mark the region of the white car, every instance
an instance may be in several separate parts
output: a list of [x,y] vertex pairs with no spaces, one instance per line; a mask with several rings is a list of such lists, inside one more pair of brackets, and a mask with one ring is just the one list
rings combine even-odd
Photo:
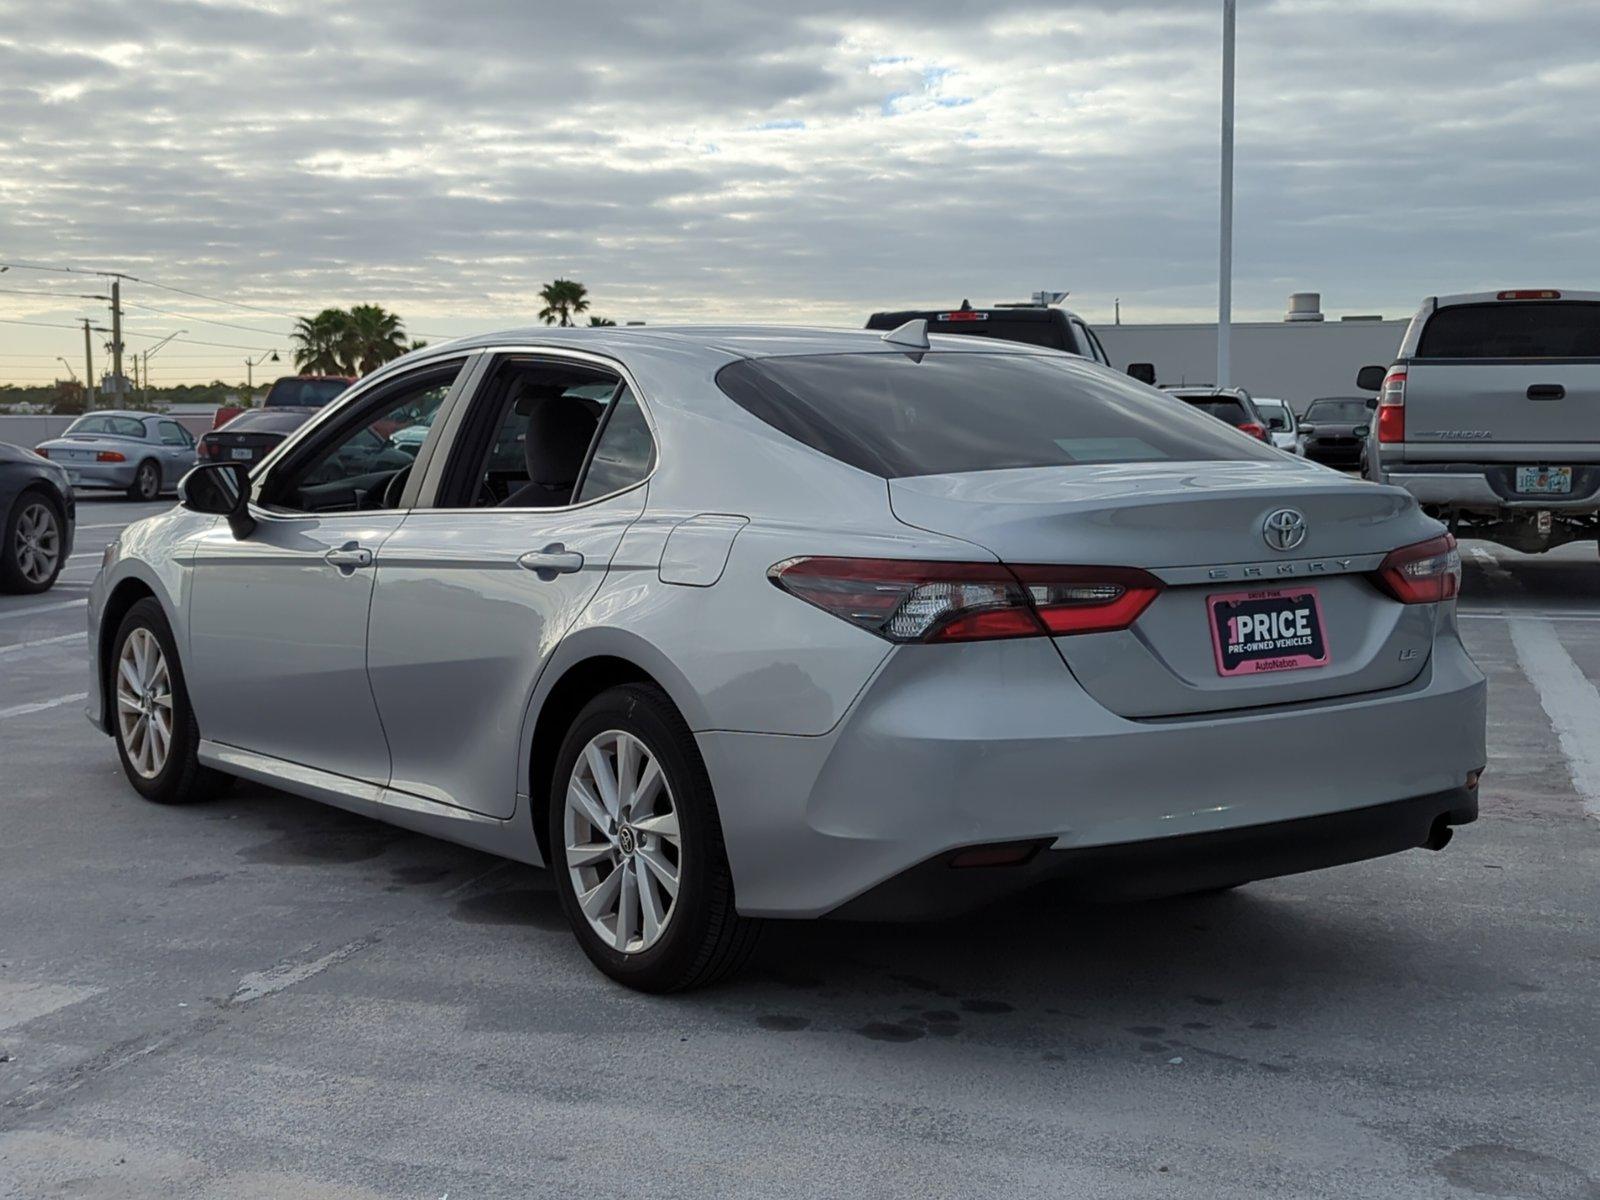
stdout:
[[1298,422],[1291,406],[1281,399],[1256,397],[1254,403],[1267,422],[1270,441],[1275,447],[1303,457],[1303,449],[1300,444]]

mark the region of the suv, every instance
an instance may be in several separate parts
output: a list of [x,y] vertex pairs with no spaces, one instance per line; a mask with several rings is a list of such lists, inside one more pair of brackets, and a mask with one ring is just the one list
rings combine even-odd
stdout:
[[993,338],[1066,351],[1108,366],[1110,361],[1093,330],[1077,314],[1056,306],[1028,304],[1001,304],[988,308],[974,308],[964,299],[959,307],[941,310],[912,310],[876,312],[869,317],[865,328],[873,330],[893,330],[912,320],[926,320],[928,334],[952,334]]
[[1600,539],[1600,293],[1537,288],[1429,297],[1410,322],[1393,365],[1363,367],[1357,382],[1363,390],[1379,392],[1376,413],[1366,439],[1365,478],[1405,486],[1428,510],[1463,535],[1489,539],[1524,552],[1541,552],[1571,541]]
[[1249,391],[1239,387],[1218,387],[1211,385],[1162,385],[1161,389],[1167,394],[1228,424],[1251,437],[1272,445],[1267,420],[1256,407]]

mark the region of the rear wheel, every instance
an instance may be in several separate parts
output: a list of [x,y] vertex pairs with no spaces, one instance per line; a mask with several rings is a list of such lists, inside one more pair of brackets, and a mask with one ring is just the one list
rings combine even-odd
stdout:
[[152,460],[147,460],[138,467],[133,481],[128,490],[129,499],[145,501],[153,501],[159,497],[161,478],[159,466]]
[[735,913],[732,882],[709,778],[686,723],[664,693],[652,685],[631,684],[607,690],[585,707],[569,729],[557,759],[550,800],[549,843],[557,894],[582,948],[596,966],[617,981],[645,992],[669,992],[705,985],[740,967],[754,947],[760,924]]
[[210,798],[231,781],[229,777],[201,765],[197,757],[200,735],[189,700],[170,627],[157,600],[147,597],[136,602],[126,614],[113,641],[108,693],[114,736],[125,775],[132,786],[147,799],[162,803],[186,803]]
[[0,547],[0,590],[13,593],[42,593],[53,585],[64,565],[64,546],[65,524],[61,511],[52,498],[37,490],[29,490],[17,497],[6,517],[3,543]]

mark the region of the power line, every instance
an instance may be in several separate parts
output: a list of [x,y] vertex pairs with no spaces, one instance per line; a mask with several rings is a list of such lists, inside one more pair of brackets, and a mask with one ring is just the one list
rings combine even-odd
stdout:
[[123,300],[124,308],[138,308],[185,320],[214,324],[244,331],[261,333],[277,337],[284,336],[281,330],[270,330],[233,323],[149,305]]
[[[188,338],[176,337],[171,340],[176,344],[195,345],[218,348],[237,349],[255,352],[274,351],[274,347],[248,346],[240,344],[224,343]],[[79,331],[81,326],[56,323],[31,321],[15,318],[0,318],[0,322],[34,327],[64,329]],[[125,336],[141,337],[153,340],[161,340],[164,335],[132,331],[124,331]]]
[[121,279],[142,284],[189,297],[271,315],[292,321],[299,319],[294,315],[260,306],[181,288],[123,272],[99,270],[19,262],[2,262],[0,266],[74,274],[84,274]]

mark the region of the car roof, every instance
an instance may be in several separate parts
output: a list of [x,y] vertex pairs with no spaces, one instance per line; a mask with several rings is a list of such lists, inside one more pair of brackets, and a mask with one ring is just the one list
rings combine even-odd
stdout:
[[158,418],[173,419],[164,414],[133,410],[105,409],[107,410],[93,410],[79,415],[74,421],[90,417],[120,417],[136,419],[141,421]]

